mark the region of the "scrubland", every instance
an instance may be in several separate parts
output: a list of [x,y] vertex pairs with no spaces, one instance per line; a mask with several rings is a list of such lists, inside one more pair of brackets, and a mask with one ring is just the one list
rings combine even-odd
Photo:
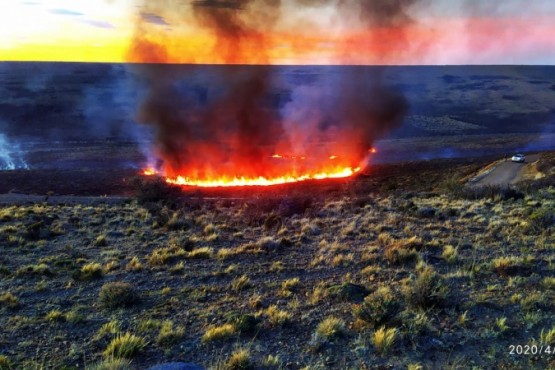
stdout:
[[555,354],[509,354],[511,345],[551,346],[551,353],[555,353],[555,197],[553,156],[544,155],[538,167],[545,177],[513,188],[467,189],[461,182],[468,173],[440,172],[428,187],[416,187],[422,182],[415,173],[400,182],[392,178],[378,185],[365,187],[364,180],[342,185],[338,191],[323,193],[316,191],[293,195],[275,190],[265,196],[247,197],[176,198],[144,184],[137,198],[118,204],[51,204],[5,205],[0,207],[0,369],[76,369],[141,369],[159,363],[174,361],[192,362],[212,369],[319,369],[546,368],[555,366]]

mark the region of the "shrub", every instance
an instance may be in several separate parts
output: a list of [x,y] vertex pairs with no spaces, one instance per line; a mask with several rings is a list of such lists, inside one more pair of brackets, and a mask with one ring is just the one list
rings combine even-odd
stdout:
[[203,247],[201,248],[195,249],[188,253],[187,258],[194,259],[207,259],[212,258],[212,257],[214,253],[213,249],[208,247]]
[[356,317],[375,326],[376,327],[384,324],[396,316],[400,309],[401,305],[400,305],[391,289],[387,287],[379,287],[376,291],[369,295],[364,300],[364,302],[356,307],[354,312]]
[[430,267],[424,267],[419,273],[416,279],[410,282],[410,283],[405,289],[405,296],[409,304],[423,308],[430,308],[442,304],[446,300],[449,290],[441,276]]
[[174,344],[183,338],[185,332],[184,328],[180,326],[174,327],[173,322],[169,320],[163,322],[157,339],[157,343],[162,346],[170,346]]
[[99,263],[95,263],[91,262],[83,266],[79,272],[73,276],[78,280],[83,280],[81,281],[99,279],[103,277],[104,273],[103,272],[102,265]]
[[225,364],[225,370],[249,370],[255,368],[254,364],[251,358],[250,352],[246,349],[238,349],[233,352],[228,360]]
[[555,341],[555,326],[549,330],[545,331],[544,329],[541,330],[540,337],[540,343],[543,345],[548,346],[552,346]]
[[131,359],[146,346],[145,340],[141,337],[136,336],[130,333],[126,333],[115,338],[109,343],[107,347],[103,353],[104,357],[109,358],[111,357],[116,358],[122,358]]
[[142,179],[138,177],[132,180],[132,182],[135,188],[135,193],[138,201],[141,204],[152,202],[165,202],[163,203],[173,202],[181,196],[181,192],[178,188],[171,186],[161,178],[155,177],[151,177],[147,179]]
[[458,252],[456,248],[451,245],[448,245],[444,247],[442,254],[442,256],[447,263],[452,264],[456,262],[458,256]]
[[289,292],[293,292],[297,290],[300,284],[300,279],[298,278],[292,278],[282,282],[281,286],[282,290]]
[[242,276],[235,279],[231,282],[231,287],[234,291],[238,292],[246,289],[251,286],[249,277],[246,275],[242,275]]
[[281,326],[287,324],[291,319],[291,315],[286,311],[281,310],[275,305],[271,305],[265,310],[265,314],[266,314],[269,321],[272,326]]
[[540,233],[547,229],[555,224],[555,212],[551,209],[543,208],[534,211],[529,217],[529,229],[534,232]]
[[107,246],[108,244],[107,240],[106,235],[99,235],[95,240],[93,244],[95,245],[93,246]]
[[11,362],[8,357],[4,355],[0,355],[0,370],[10,370],[12,369]]
[[243,314],[239,315],[235,314],[236,315],[230,315],[228,319],[228,323],[232,324],[237,330],[239,332],[243,334],[253,333],[257,326],[260,321],[259,319],[252,315],[247,314]]
[[139,271],[143,269],[143,266],[138,257],[134,256],[129,262],[126,266],[126,270],[129,271]]
[[159,248],[155,249],[151,254],[148,259],[150,265],[155,266],[161,266],[169,263],[175,260],[176,258],[186,256],[186,251],[174,245],[167,247]]
[[202,342],[207,342],[226,339],[236,334],[237,331],[235,326],[231,324],[224,324],[220,326],[215,326],[208,328],[202,338]]
[[373,336],[372,336],[371,340],[375,348],[376,352],[383,354],[387,353],[391,348],[395,342],[397,338],[397,330],[393,328],[387,329],[383,327],[374,332]]
[[54,274],[48,265],[44,263],[41,263],[37,265],[30,265],[24,266],[18,269],[17,271],[17,275],[30,275],[32,276],[37,275],[41,275],[45,276],[50,277],[54,276]]
[[19,306],[19,302],[17,298],[10,292],[6,292],[0,295],[0,306],[3,306],[12,309],[16,308]]
[[397,243],[393,243],[385,248],[384,255],[386,260],[393,264],[400,264],[408,262],[414,261],[418,258],[418,254],[414,249],[405,247],[404,245]]
[[317,338],[330,340],[328,339],[344,336],[347,332],[345,322],[341,319],[334,317],[329,317],[320,322],[316,330],[315,334]]
[[99,295],[99,299],[101,304],[106,307],[111,308],[122,307],[126,307],[135,304],[138,300],[138,296],[134,288],[130,284],[123,282],[111,282],[103,285],[100,290]]
[[53,322],[60,322],[65,320],[65,317],[63,313],[59,310],[51,310],[46,316],[46,320]]

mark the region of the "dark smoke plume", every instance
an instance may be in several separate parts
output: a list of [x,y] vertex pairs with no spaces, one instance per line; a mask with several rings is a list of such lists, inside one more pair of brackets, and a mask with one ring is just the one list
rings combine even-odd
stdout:
[[[158,64],[144,64],[137,67],[149,87],[149,93],[141,108],[138,120],[154,127],[156,134],[155,153],[163,162],[164,173],[171,177],[179,175],[190,178],[203,179],[218,177],[274,177],[284,174],[300,175],[311,169],[319,170],[321,160],[335,154],[344,159],[343,164],[353,168],[361,164],[373,142],[401,123],[408,108],[406,98],[383,84],[381,72],[365,72],[362,68],[348,67],[337,78],[315,86],[297,86],[291,92],[289,101],[280,109],[275,107],[273,88],[280,76],[272,65],[268,44],[275,26],[284,15],[281,0],[199,0],[190,2],[145,0],[140,9],[140,14],[174,14],[192,17],[197,26],[213,35],[215,43],[198,52],[208,53],[220,64],[238,64],[247,61],[256,65],[247,67],[229,66],[210,67],[213,87],[195,86],[194,79],[206,72],[206,67],[191,65],[178,67]],[[347,0],[295,0],[298,7],[317,7],[334,3],[342,17],[359,17],[371,36],[373,28],[388,27],[396,29],[393,35],[385,40],[371,40],[375,43],[388,42],[387,53],[398,53],[408,41],[403,27],[412,21],[406,10],[416,0],[361,1],[353,8]],[[136,36],[130,50],[130,60],[171,64],[173,41],[156,29],[153,34],[138,15]],[[271,156],[277,152],[306,158],[306,162],[279,163]],[[178,50],[188,50],[185,44]]]

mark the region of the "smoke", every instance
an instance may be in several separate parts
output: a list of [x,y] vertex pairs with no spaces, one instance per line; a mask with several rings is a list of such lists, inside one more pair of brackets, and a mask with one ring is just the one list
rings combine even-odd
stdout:
[[[202,77],[204,69],[195,65],[178,67],[144,63],[135,68],[142,75],[149,92],[139,111],[138,120],[154,129],[155,135],[154,153],[161,159],[164,173],[171,177],[179,175],[189,178],[204,179],[216,177],[271,177],[286,174],[299,175],[308,170],[325,170],[323,159],[337,156],[341,165],[353,168],[362,165],[373,142],[400,124],[408,108],[408,104],[404,96],[384,84],[382,74],[353,67],[317,84],[296,86],[288,93],[288,101],[281,107],[275,107],[275,91],[284,84],[273,64],[272,44],[279,25],[285,22],[284,7],[301,7],[306,10],[322,7],[335,7],[340,18],[338,22],[349,23],[356,20],[369,35],[369,42],[386,57],[403,52],[409,40],[404,27],[412,22],[407,10],[416,0],[375,1],[367,0],[355,3],[344,0],[282,0],[199,0],[191,2],[145,0],[139,10],[134,40],[129,53],[129,60],[162,63],[174,62],[174,55],[179,54],[178,60],[196,61],[199,55],[226,66],[211,67],[210,73],[213,77],[209,87],[200,88],[194,80]],[[190,38],[172,39],[159,22],[149,22],[142,14],[176,14],[172,22],[163,21],[175,28],[181,23],[196,28],[207,41],[198,48]],[[306,159],[302,162],[275,161],[275,153]],[[235,66],[242,63],[253,64],[248,67]],[[356,52],[345,49],[341,53]]]
[[10,143],[7,138],[4,134],[0,133],[0,170],[7,170],[26,169],[28,168],[27,164],[24,159],[23,154],[18,145]]

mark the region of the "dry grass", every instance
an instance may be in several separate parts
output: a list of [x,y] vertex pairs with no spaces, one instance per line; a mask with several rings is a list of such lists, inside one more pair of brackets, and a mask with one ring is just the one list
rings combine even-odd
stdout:
[[[555,301],[554,259],[555,232],[547,213],[555,208],[555,191],[546,187],[518,199],[504,197],[469,197],[432,187],[424,193],[416,191],[372,192],[356,181],[323,191],[310,189],[311,207],[271,188],[258,198],[249,193],[247,199],[210,197],[168,202],[87,205],[83,204],[0,206],[0,242],[5,252],[0,259],[0,337],[12,368],[77,368],[122,369],[150,366],[179,359],[217,368],[277,368],[293,364],[301,368],[449,368],[461,363],[478,368],[550,368],[550,358],[510,357],[506,350],[509,343],[550,342],[555,335],[550,321]],[[401,189],[395,175],[388,185]],[[45,233],[44,225],[64,232]],[[443,186],[441,181],[433,181],[435,187]]]

